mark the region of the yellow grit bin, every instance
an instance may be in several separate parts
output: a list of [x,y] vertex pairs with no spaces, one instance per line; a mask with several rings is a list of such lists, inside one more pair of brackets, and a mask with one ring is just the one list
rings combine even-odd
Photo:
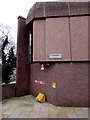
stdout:
[[45,101],[45,95],[41,93],[40,92],[36,98],[36,100],[42,103],[46,102]]

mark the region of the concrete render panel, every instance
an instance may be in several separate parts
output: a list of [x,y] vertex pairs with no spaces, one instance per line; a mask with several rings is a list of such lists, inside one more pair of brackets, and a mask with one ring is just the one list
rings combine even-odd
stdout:
[[75,1],[69,3],[69,8],[70,6],[69,10],[70,8],[70,15],[81,15],[90,14],[89,11],[89,3],[90,5],[89,1],[86,1],[86,0],[82,2],[77,1],[79,2],[75,2]]
[[79,17],[72,17],[70,18],[70,22],[71,36],[71,47],[72,57],[72,61],[88,61],[88,16],[83,16]]
[[[63,14],[66,15],[68,14],[68,11],[66,10],[65,12],[65,9],[69,9],[68,8],[68,4],[66,3],[60,2],[62,3],[58,2],[37,2],[37,3],[33,5],[33,6],[29,11],[26,21],[26,25],[27,24],[35,18],[41,18],[46,17],[52,15],[50,16],[55,16],[53,15],[57,16],[59,13],[59,15],[62,14],[62,10],[63,12]],[[54,8],[55,6],[56,12],[55,14]],[[58,9],[59,7],[59,11]],[[54,15],[53,13],[54,11]]]
[[[68,17],[64,17],[66,18],[50,18],[46,19],[46,61],[71,61],[70,48],[70,44],[69,29],[69,21]],[[48,58],[50,57],[50,54],[61,54],[62,58],[60,59],[52,59]]]
[[45,53],[45,21],[43,20],[35,20],[33,23],[33,61],[45,61],[46,58]]
[[[69,21],[68,17],[64,18],[51,18],[44,20],[35,20],[33,24],[33,59],[34,63],[36,61],[71,61],[70,49],[70,45],[69,28]],[[62,56],[62,58],[60,59],[50,59],[50,54],[61,54]]]
[[[33,32],[33,60],[34,62],[51,61],[87,61],[88,59],[88,17],[84,15],[89,15],[89,6],[90,8],[89,2],[37,2],[30,10],[27,17],[26,22],[27,27],[28,25],[29,30],[31,30],[30,26],[32,26]],[[49,59],[49,55],[52,54],[59,54],[61,53],[62,55],[62,59]],[[83,21],[82,19],[80,20],[79,18],[82,18],[81,15],[83,16]],[[66,19],[68,19],[64,22],[62,21]],[[67,25],[67,26],[64,25],[68,24]],[[54,18],[57,17],[59,18]],[[62,26],[63,23],[63,28]],[[55,26],[54,24],[55,22]],[[59,32],[60,30],[60,34]],[[84,43],[85,41],[85,45]],[[81,44],[82,42],[82,46]],[[83,29],[80,29],[81,28]],[[66,51],[68,52],[65,52]]]
[[55,17],[66,16],[77,15],[81,15],[90,14],[88,13],[88,9],[89,5],[88,7],[89,2],[85,1],[87,2],[81,2],[77,1],[79,2],[36,2],[31,9],[30,9],[26,20],[26,24],[30,24],[28,23],[30,22],[34,19],[41,18],[53,17],[57,16]]
[[[67,18],[69,17],[52,18],[48,18],[41,20],[35,20],[33,26],[33,46],[33,60],[34,62],[43,61],[88,61],[89,57],[88,59],[88,16],[79,16],[77,17],[73,17]],[[50,59],[50,54],[61,54],[62,58],[60,59]]]

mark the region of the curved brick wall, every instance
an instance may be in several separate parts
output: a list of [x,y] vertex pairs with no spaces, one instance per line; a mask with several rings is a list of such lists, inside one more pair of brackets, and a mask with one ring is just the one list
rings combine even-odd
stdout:
[[[51,103],[55,105],[68,106],[88,106],[88,63],[86,62],[71,63],[67,62],[69,63],[55,63],[51,65],[48,67],[46,66],[44,71],[41,71],[40,69],[40,65],[39,63],[35,63],[30,65],[30,93],[35,96],[37,96],[40,91],[46,95],[46,100]],[[35,80],[45,81],[45,85],[43,85],[35,83]],[[57,84],[57,86],[55,90],[52,86],[52,82],[56,82]]]

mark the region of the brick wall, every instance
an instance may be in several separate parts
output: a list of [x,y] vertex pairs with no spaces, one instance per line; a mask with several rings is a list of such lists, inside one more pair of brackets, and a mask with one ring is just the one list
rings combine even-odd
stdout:
[[[16,89],[16,95],[19,96],[31,93],[32,94],[36,96],[37,96],[39,92],[43,92],[46,96],[47,101],[56,105],[71,106],[88,106],[88,62],[63,62],[65,61],[87,61],[88,59],[87,52],[88,54],[88,41],[88,29],[87,31],[88,24],[88,16],[76,17],[75,16],[71,17],[70,16],[71,15],[83,15],[88,14],[87,8],[88,4],[88,3],[76,3],[48,3],[43,3],[42,5],[39,3],[33,7],[30,11],[28,15],[27,20],[25,18],[19,17],[18,20],[18,28],[17,49],[17,73],[16,80],[17,78]],[[28,25],[29,30],[33,29],[33,57],[35,62],[45,61],[49,61],[48,56],[49,58],[49,54],[56,53],[60,52],[62,54],[63,52],[63,57],[61,57],[66,59],[59,60],[63,61],[60,63],[53,63],[48,67],[46,66],[44,71],[40,71],[40,63],[34,63],[30,65],[29,62],[29,32],[27,28]],[[55,17],[65,16],[69,16],[69,20],[65,17],[65,19],[70,23],[66,24],[66,25],[68,29],[64,26],[66,22],[64,24],[63,21],[64,17],[62,19],[60,18],[47,18],[48,17],[53,17],[51,16]],[[45,81],[45,85],[39,85],[34,81],[36,80]],[[43,16],[47,19],[43,20],[35,20],[33,23],[32,19],[33,21],[35,17],[41,19]],[[56,82],[57,83],[57,87],[56,88],[52,88],[52,82]],[[68,40],[67,44],[62,44],[64,40]],[[58,25],[64,25],[62,27],[57,29]],[[53,7],[55,8],[55,11],[51,12]],[[59,44],[59,40],[58,38],[62,38],[60,39],[61,41],[59,46],[58,42]],[[58,32],[55,37],[54,32],[58,31],[56,32]],[[66,10],[70,7],[70,11]],[[64,58],[67,57],[65,56],[69,57],[68,59]],[[63,32],[61,28],[63,28],[64,32]],[[66,34],[69,37],[65,37]],[[43,51],[45,47],[46,51]],[[76,8],[81,8],[79,9],[81,10],[77,9]],[[61,35],[62,36],[57,36],[57,35]],[[57,42],[56,41],[56,36],[57,38]],[[45,56],[47,56],[46,58],[45,60]],[[61,34],[59,34],[60,31]],[[54,34],[55,38],[53,36]],[[69,49],[66,48],[69,47]],[[60,9],[57,8],[59,7]],[[63,10],[61,9],[64,8]],[[44,41],[47,40],[49,41]],[[70,42],[71,44],[68,43]],[[54,47],[52,46],[55,45]],[[40,55],[37,54],[39,53]]]
[[17,71],[16,76],[16,94],[17,96],[24,95],[29,93],[29,86],[30,88],[29,83],[29,73],[30,75],[29,68],[29,34],[28,30],[26,26],[26,20],[24,18],[20,17],[18,19],[18,30],[17,45],[17,68],[16,73]]
[[2,84],[4,85],[0,85],[1,88],[2,86],[2,99],[7,99],[8,98],[15,97],[15,86],[17,85],[13,84]]
[[[31,64],[30,69],[30,93],[34,95],[35,96],[37,96],[40,91],[46,95],[46,100],[51,103],[56,105],[69,106],[88,106],[88,63],[86,62],[78,62],[76,63],[57,63],[53,64],[48,67],[46,66],[44,71],[41,71],[40,68],[40,64],[38,63]],[[45,85],[43,85],[35,83],[35,80],[45,81]],[[52,86],[52,82],[56,82],[57,84],[57,86],[55,90]]]

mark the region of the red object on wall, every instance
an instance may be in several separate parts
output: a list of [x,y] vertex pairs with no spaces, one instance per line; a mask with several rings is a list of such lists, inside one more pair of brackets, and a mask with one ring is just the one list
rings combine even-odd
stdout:
[[35,83],[40,84],[45,84],[45,82],[37,80],[35,80]]

